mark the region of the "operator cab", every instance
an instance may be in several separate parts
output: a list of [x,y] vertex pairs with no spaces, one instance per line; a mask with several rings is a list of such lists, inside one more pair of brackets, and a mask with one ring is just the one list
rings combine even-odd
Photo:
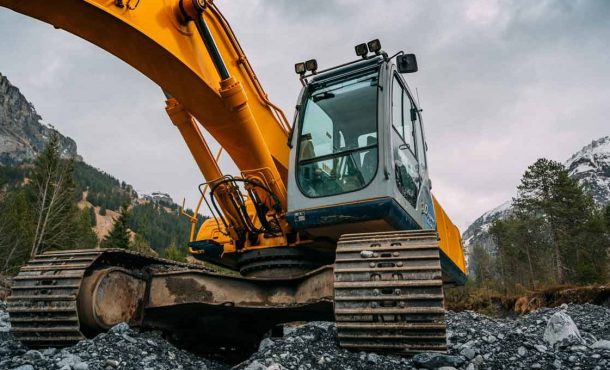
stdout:
[[[290,172],[288,185],[290,197],[287,218],[292,227],[313,238],[329,236],[336,241],[342,234],[376,231],[435,229],[434,209],[427,169],[425,140],[420,111],[402,74],[418,71],[415,55],[399,53],[391,58],[382,52],[379,41],[375,40],[367,44],[358,45],[355,50],[362,59],[317,73],[317,62],[313,61],[297,64],[295,69],[301,76],[303,87],[297,106],[297,112],[290,140],[291,149]],[[369,50],[375,55],[367,56]]]

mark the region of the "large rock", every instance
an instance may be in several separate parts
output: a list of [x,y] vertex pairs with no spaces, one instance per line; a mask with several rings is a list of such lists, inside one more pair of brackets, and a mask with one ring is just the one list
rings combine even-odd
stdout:
[[584,343],[578,328],[570,316],[566,312],[560,311],[552,315],[547,325],[543,338],[550,346],[554,346],[557,343],[565,340],[571,343]]

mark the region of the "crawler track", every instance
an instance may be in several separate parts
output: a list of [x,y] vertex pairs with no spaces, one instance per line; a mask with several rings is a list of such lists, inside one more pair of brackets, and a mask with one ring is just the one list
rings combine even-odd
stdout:
[[[340,343],[344,347],[358,350],[383,351],[406,354],[427,351],[446,351],[446,343],[442,280],[437,235],[429,231],[416,231],[344,235],[339,242],[334,270],[334,310]],[[29,347],[61,347],[70,345],[93,334],[83,322],[83,313],[78,306],[88,307],[79,296],[86,296],[83,282],[91,282],[96,273],[110,267],[122,269],[146,279],[153,277],[162,281],[175,277],[183,283],[200,281],[200,285],[194,286],[179,294],[187,293],[188,302],[201,305],[196,310],[213,309],[217,316],[227,299],[236,306],[230,309],[254,315],[267,315],[264,310],[254,310],[263,302],[243,300],[241,293],[218,302],[205,300],[205,295],[197,294],[202,287],[213,288],[221,278],[200,266],[147,257],[123,250],[76,250],[78,251],[47,252],[32,259],[15,278],[8,304],[13,335]],[[311,317],[325,317],[332,314],[332,306],[325,307],[332,294],[332,288],[322,295],[323,287],[332,284],[332,271],[324,278],[324,268],[311,280],[302,280],[322,296],[309,296],[299,314]],[[259,289],[270,294],[268,299],[277,300],[276,291],[293,291],[301,279],[272,281],[232,277],[226,283],[246,290]],[[278,319],[267,324],[276,324],[295,317],[291,305],[277,306]],[[167,314],[157,317],[152,310],[148,325],[174,329],[174,323],[166,323]],[[178,301],[169,300],[167,304],[171,312],[189,308]],[[135,325],[142,323],[143,311],[136,311]],[[222,296],[227,292],[223,285],[216,293]],[[148,296],[142,296],[143,308]],[[325,279],[328,285],[315,279]],[[167,272],[172,274],[168,279]]]
[[335,268],[335,316],[337,323],[339,340],[342,347],[358,350],[375,351],[384,351],[405,354],[434,351],[443,352],[447,351],[446,336],[445,311],[443,305],[443,287],[437,233],[432,231],[410,231],[404,232],[369,233],[343,235],[338,244]]
[[21,268],[12,285],[12,292],[8,299],[8,310],[10,314],[11,332],[15,337],[29,347],[62,347],[71,345],[85,338],[79,315],[78,299],[83,281],[93,270],[106,266],[123,266],[133,271],[142,271],[147,268],[162,269],[186,269],[205,270],[202,266],[180,263],[141,255],[121,249],[90,249],[49,252],[36,256]]
[[12,294],[8,298],[8,310],[10,314],[11,331],[14,336],[28,346],[33,347],[63,346],[69,345],[85,338],[80,329],[78,314],[77,301],[79,290],[86,271],[103,253],[100,249],[83,251],[51,252],[37,256],[21,269],[19,274],[15,277],[12,289]]

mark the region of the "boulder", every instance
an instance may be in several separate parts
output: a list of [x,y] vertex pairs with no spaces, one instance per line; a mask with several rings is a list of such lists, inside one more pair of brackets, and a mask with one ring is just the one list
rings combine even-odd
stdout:
[[578,328],[570,316],[566,313],[562,311],[559,311],[552,315],[546,327],[543,338],[550,346],[554,346],[557,342],[568,341],[572,343],[584,343]]

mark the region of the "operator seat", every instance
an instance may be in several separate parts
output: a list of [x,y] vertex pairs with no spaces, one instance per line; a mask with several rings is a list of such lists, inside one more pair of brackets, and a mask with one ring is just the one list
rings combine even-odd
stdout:
[[299,154],[300,154],[299,158],[302,160],[308,159],[315,158],[315,151],[314,146],[311,139],[307,140],[305,140],[301,141],[301,149]]
[[[363,178],[365,183],[368,183],[372,179],[375,174],[377,168],[378,158],[378,152],[377,148],[368,150],[364,155],[361,170]],[[372,136],[367,136],[367,146],[373,145],[377,143],[377,138]]]
[[[318,163],[313,165],[301,166],[301,170],[299,171],[299,175],[302,180],[302,185],[306,194],[310,196],[318,196],[318,191],[317,187],[320,186],[316,180],[319,175]],[[306,139],[301,142],[299,157],[301,160],[305,160],[315,158],[315,149],[311,139]]]

